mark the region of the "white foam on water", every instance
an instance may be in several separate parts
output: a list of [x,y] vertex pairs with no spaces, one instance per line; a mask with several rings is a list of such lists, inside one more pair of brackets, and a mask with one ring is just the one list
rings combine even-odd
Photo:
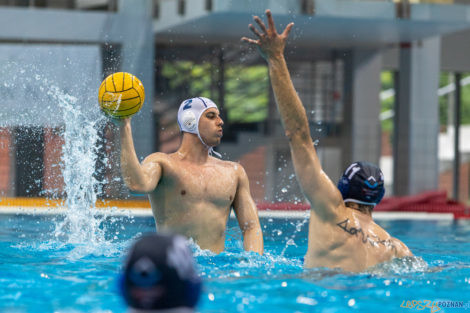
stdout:
[[366,272],[380,276],[396,275],[400,275],[412,273],[417,273],[433,271],[433,269],[429,267],[428,263],[421,258],[422,257],[410,256],[412,257],[395,258],[389,261],[379,264],[368,269]]

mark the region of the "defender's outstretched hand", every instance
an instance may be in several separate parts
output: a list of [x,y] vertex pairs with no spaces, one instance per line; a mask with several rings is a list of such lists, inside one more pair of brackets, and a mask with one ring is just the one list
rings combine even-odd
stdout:
[[254,19],[259,26],[261,33],[253,24],[249,24],[249,28],[255,35],[259,39],[253,39],[245,37],[240,38],[243,41],[255,45],[259,48],[262,56],[267,60],[272,57],[283,55],[285,44],[288,36],[294,24],[295,23],[289,23],[281,34],[277,33],[272,16],[271,12],[269,9],[265,11],[268,21],[268,29],[263,22],[258,16],[254,16]]

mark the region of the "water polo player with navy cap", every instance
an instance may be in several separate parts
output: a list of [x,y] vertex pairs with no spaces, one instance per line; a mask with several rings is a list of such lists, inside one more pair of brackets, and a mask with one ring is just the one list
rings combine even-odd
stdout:
[[384,192],[382,174],[376,166],[363,162],[354,163],[347,168],[337,187],[324,172],[314,146],[305,109],[293,85],[284,56],[284,48],[293,23],[288,24],[282,33],[277,32],[271,13],[268,9],[266,13],[268,23],[267,27],[258,16],[253,17],[258,26],[248,25],[255,36],[254,40],[243,36],[242,40],[256,47],[268,64],[270,78],[276,101],[286,135],[288,138],[296,176],[304,194],[311,205],[309,228],[308,248],[305,258],[304,267],[319,267],[340,268],[347,271],[362,271],[369,267],[396,257],[412,256],[410,250],[399,240],[390,236],[385,230],[373,221],[371,213],[374,206],[380,202]]
[[133,143],[130,117],[118,122],[121,145],[121,173],[126,184],[131,190],[142,193],[147,192],[158,231],[168,231],[192,238],[201,249],[208,249],[216,253],[222,252],[225,247],[225,229],[232,207],[243,235],[244,249],[263,254],[263,239],[256,206],[251,196],[247,174],[240,164],[213,157],[213,148],[220,143],[223,133],[223,123],[216,104],[209,99],[200,97],[183,100],[179,107],[178,116],[178,123],[182,132],[181,144],[176,152],[167,154],[159,152],[150,154],[140,163],[136,155]]
[[341,193],[343,200],[346,204],[351,203],[355,203],[354,207],[371,209],[381,201],[385,193],[383,172],[375,165],[368,162],[356,162],[348,167],[338,182],[338,188]]
[[197,275],[192,254],[187,244],[187,239],[179,235],[163,234],[149,234],[143,236],[133,244],[126,260],[120,282],[120,292],[130,309],[132,313],[142,312],[169,313],[189,313],[193,312],[200,296],[202,283],[201,278]]

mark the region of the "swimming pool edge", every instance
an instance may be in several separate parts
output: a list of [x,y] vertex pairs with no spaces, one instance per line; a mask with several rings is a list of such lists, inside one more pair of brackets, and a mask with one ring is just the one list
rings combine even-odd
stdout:
[[[454,215],[450,213],[409,212],[405,212],[392,211],[388,212],[373,212],[373,218],[377,220],[429,220],[450,221],[454,220]],[[38,215],[63,215],[67,213],[66,207],[33,207],[11,206],[0,206],[0,214],[15,214]],[[94,209],[97,214],[112,216],[145,216],[152,217],[152,211],[148,208],[110,208],[103,207]],[[295,219],[304,218],[308,218],[310,213],[309,211],[277,210],[259,210],[259,216],[263,218],[290,218]],[[231,218],[236,217],[232,211]]]

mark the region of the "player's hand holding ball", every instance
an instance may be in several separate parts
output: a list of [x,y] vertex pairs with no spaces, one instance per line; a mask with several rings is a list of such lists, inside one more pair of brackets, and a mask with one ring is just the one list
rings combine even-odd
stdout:
[[107,115],[115,119],[123,119],[132,116],[140,110],[145,100],[145,92],[144,87],[140,80],[135,76],[129,73],[123,72],[118,72],[108,76],[101,84],[99,90],[99,104],[102,111]]

